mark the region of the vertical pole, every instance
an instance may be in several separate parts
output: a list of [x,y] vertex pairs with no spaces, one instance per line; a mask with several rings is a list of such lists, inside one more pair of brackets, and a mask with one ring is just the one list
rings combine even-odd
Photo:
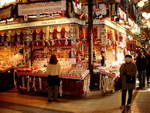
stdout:
[[93,73],[93,36],[92,32],[93,24],[93,0],[88,0],[88,38],[89,52],[88,50],[89,54],[89,63],[90,77],[90,89],[93,88],[93,75],[92,77]]

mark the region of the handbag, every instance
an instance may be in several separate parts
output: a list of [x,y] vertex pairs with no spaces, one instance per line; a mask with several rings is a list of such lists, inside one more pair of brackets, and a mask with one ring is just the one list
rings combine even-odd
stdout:
[[117,77],[115,80],[115,84],[114,87],[115,85],[115,90],[120,90],[122,87],[122,81],[121,77]]
[[129,83],[135,83],[135,76],[127,75],[126,76],[126,82]]

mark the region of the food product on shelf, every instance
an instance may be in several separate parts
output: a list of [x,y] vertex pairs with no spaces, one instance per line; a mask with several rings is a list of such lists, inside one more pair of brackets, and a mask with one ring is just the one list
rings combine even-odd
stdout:
[[0,50],[0,54],[1,52],[0,57],[0,71],[4,71],[8,69],[16,66],[20,63],[22,62],[23,58],[23,56],[21,54],[17,53],[17,51],[15,49],[7,47],[8,48],[4,47],[1,47]]

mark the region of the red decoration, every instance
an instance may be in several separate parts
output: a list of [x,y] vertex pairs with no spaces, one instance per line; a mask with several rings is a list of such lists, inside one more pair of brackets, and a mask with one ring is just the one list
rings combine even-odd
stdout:
[[114,17],[111,17],[111,21],[114,21]]
[[77,8],[78,2],[78,0],[75,0],[75,5]]

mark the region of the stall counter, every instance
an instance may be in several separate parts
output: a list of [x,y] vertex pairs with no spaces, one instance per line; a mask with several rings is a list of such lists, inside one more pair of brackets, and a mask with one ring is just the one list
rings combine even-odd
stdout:
[[[16,77],[17,87],[20,93],[32,94],[35,95],[42,94],[46,94],[48,89],[47,79],[48,75],[45,73],[41,73],[23,72],[16,72]],[[70,96],[74,95],[79,96],[86,95],[89,91],[90,80],[89,71],[87,70],[82,73],[82,76],[71,75],[66,73],[67,74],[60,74],[61,83],[60,88],[60,95],[70,95]]]

